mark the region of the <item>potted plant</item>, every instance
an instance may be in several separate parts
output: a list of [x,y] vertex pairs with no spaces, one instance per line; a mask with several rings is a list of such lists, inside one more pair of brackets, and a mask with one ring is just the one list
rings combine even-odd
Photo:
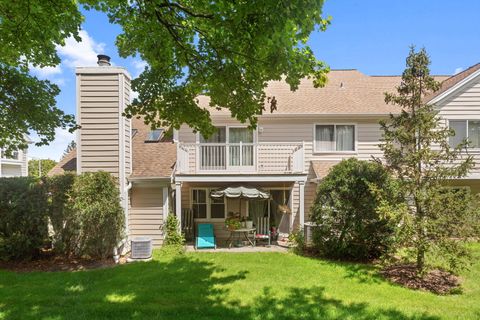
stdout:
[[227,229],[231,231],[239,229],[241,227],[241,223],[240,222],[237,218],[233,217],[230,217],[225,220],[225,225]]

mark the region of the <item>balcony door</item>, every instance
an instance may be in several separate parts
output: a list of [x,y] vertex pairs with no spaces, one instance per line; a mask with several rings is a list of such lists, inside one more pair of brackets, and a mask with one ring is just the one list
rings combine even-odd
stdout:
[[207,139],[200,135],[199,161],[201,170],[224,170],[228,169],[237,170],[249,170],[254,168],[254,155],[255,151],[254,144],[254,132],[246,127],[235,127],[217,127],[217,131]]
[[226,149],[226,127],[217,127],[216,132],[206,139],[200,134],[200,148],[199,152],[200,158],[200,170],[225,170],[227,162]]
[[229,141],[229,166],[233,168],[239,169],[248,168],[253,168],[254,164],[254,142],[253,131],[245,127],[230,127],[228,131]]

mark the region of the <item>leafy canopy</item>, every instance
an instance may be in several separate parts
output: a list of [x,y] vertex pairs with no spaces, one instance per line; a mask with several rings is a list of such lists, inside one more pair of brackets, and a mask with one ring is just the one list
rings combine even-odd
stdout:
[[[281,1],[266,1],[262,2],[221,0],[217,1],[195,0],[172,1],[166,0],[90,0],[50,2],[41,0],[0,1],[0,142],[0,146],[9,153],[13,150],[27,147],[23,136],[35,130],[41,140],[36,145],[47,144],[54,139],[55,127],[76,129],[73,116],[64,114],[54,103],[60,88],[48,81],[42,81],[28,73],[29,66],[52,67],[61,63],[55,48],[64,44],[66,38],[72,36],[79,41],[78,33],[83,17],[79,10],[78,4],[107,12],[111,22],[121,25],[122,32],[117,38],[117,46],[122,57],[139,55],[148,65],[138,79],[133,80],[133,87],[140,96],[126,111],[127,116],[143,115],[152,126],[168,125],[178,128],[183,122],[207,136],[213,132],[208,110],[200,106],[197,98],[202,95],[208,96],[210,105],[228,109],[235,118],[254,126],[267,98],[264,91],[268,81],[285,79],[294,90],[302,77],[313,76],[315,85],[320,86],[325,83],[328,68],[316,59],[311,49],[306,45],[309,35],[316,28],[324,30],[330,21],[321,16],[323,0]],[[274,97],[268,97],[273,110],[278,102]]]
[[[207,136],[213,132],[208,110],[200,106],[197,97],[201,95],[208,97],[210,106],[228,109],[232,115],[242,122],[249,122],[252,126],[256,124],[258,116],[264,112],[264,104],[267,98],[264,92],[268,81],[285,79],[292,89],[297,88],[301,78],[312,75],[315,86],[322,86],[326,80],[327,67],[316,59],[312,51],[306,44],[310,33],[316,29],[325,30],[330,20],[322,17],[323,0],[281,1],[234,1],[226,0],[214,1],[198,0],[170,1],[166,0],[148,1],[115,0],[88,1],[89,7],[105,11],[112,22],[120,25],[123,31],[117,38],[117,46],[122,57],[139,55],[148,65],[140,76],[133,81],[133,88],[140,95],[126,111],[127,116],[143,115],[152,126],[171,125],[177,129],[183,122]],[[277,101],[272,97],[268,97],[273,109]]]
[[36,145],[44,145],[53,140],[55,135],[55,127],[75,128],[73,115],[66,115],[56,106],[55,97],[59,92],[58,86],[46,80],[40,80],[28,73],[29,66],[52,67],[61,63],[55,47],[63,45],[66,38],[73,35],[79,41],[78,30],[83,19],[75,1],[57,1],[53,4],[47,1],[40,0],[18,1],[0,1],[0,8],[0,75],[0,145],[9,155],[13,150],[27,148],[25,136],[32,131],[36,132],[41,140]]
[[51,159],[33,159],[28,161],[28,175],[33,177],[37,177],[38,178],[46,176],[51,169],[57,164],[57,162]]
[[383,139],[380,147],[384,154],[384,160],[378,159],[400,180],[400,191],[409,204],[406,211],[400,212],[402,222],[401,231],[404,236],[402,245],[406,246],[416,260],[417,269],[422,275],[428,266],[425,261],[427,254],[437,252],[448,255],[453,265],[464,253],[463,247],[459,243],[472,235],[473,228],[464,228],[468,214],[473,209],[470,196],[461,196],[453,194],[445,186],[449,179],[465,177],[473,166],[473,158],[463,151],[468,145],[467,141],[453,147],[449,146],[449,138],[456,133],[445,126],[445,122],[438,114],[433,105],[425,103],[425,96],[439,89],[439,83],[431,77],[429,68],[430,60],[424,48],[418,52],[412,47],[406,61],[406,68],[402,75],[402,84],[397,88],[398,94],[386,94],[386,103],[402,107],[402,112],[397,115],[390,115],[389,121],[382,121]]

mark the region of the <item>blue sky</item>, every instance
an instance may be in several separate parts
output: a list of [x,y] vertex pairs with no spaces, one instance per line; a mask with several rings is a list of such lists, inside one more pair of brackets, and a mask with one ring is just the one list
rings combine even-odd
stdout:
[[[434,0],[327,0],[324,7],[324,14],[332,16],[332,23],[326,31],[312,34],[309,43],[318,58],[324,61],[334,69],[358,69],[362,72],[371,75],[398,75],[403,71],[410,44],[426,48],[432,59],[431,71],[435,74],[452,74],[462,70],[480,61],[480,20],[478,16],[480,9],[480,0],[460,0],[454,1]],[[110,24],[105,14],[92,11],[84,11],[85,21],[81,35],[83,39],[81,44],[69,39],[66,46],[58,49],[63,62],[59,67],[31,71],[42,79],[49,79],[59,85],[62,91],[57,100],[58,106],[67,113],[75,114],[75,87],[74,66],[96,65],[96,53],[104,53],[112,57],[112,62],[116,65],[126,67],[135,78],[145,66],[138,58],[121,59],[118,55],[115,43],[115,37],[121,30],[119,26]],[[30,156],[59,160],[67,144],[73,139],[73,135],[59,128],[55,142],[48,146],[29,148]]]

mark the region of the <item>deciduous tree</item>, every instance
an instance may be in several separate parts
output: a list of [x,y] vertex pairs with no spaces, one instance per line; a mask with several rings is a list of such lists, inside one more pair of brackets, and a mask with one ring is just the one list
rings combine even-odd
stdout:
[[133,87],[140,95],[126,111],[127,116],[143,115],[152,126],[171,125],[178,128],[183,122],[207,135],[213,132],[209,111],[199,105],[198,96],[208,96],[209,106],[228,109],[232,115],[242,122],[248,122],[252,125],[256,124],[258,115],[262,114],[267,99],[273,106],[283,103],[274,97],[267,97],[264,91],[269,81],[284,79],[293,91],[297,88],[301,78],[312,75],[315,86],[322,86],[326,80],[327,67],[315,58],[314,54],[306,43],[312,31],[316,29],[325,30],[330,20],[322,17],[323,0],[277,1],[184,0],[180,1],[162,0],[151,1],[139,0],[115,0],[87,1],[94,8],[107,12],[111,22],[119,24],[123,30],[116,41],[121,57],[138,56],[147,63],[145,70],[133,83]]
[[60,127],[73,129],[75,125],[73,116],[65,114],[56,104],[55,97],[59,92],[58,86],[47,80],[41,80],[29,74],[29,66],[44,67],[53,67],[61,63],[55,47],[64,44],[67,37],[74,36],[79,40],[78,31],[83,18],[79,11],[75,1],[65,1],[20,0],[16,1],[0,1],[0,78],[0,145],[9,155],[14,150],[27,148],[25,136],[32,132],[36,132],[39,138],[37,145],[46,145],[55,138],[55,128]]
[[37,177],[38,178],[46,176],[48,173],[57,163],[56,161],[49,159],[33,159],[28,161],[28,175],[33,177]]

